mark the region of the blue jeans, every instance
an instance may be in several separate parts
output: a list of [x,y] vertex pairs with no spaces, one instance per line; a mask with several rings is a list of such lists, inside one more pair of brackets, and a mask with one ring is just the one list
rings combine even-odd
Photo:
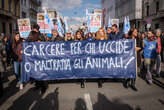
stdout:
[[152,71],[154,67],[155,63],[155,59],[151,58],[144,58],[144,63],[147,71],[146,76],[146,78],[148,81],[152,81]]
[[14,69],[15,73],[18,77],[19,82],[22,83],[23,83],[23,79],[22,70],[22,62],[14,61]]

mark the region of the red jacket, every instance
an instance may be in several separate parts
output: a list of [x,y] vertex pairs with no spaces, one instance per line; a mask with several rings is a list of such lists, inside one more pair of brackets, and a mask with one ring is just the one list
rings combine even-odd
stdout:
[[158,43],[157,48],[157,53],[160,54],[161,52],[161,41],[160,37],[157,37],[157,45]]

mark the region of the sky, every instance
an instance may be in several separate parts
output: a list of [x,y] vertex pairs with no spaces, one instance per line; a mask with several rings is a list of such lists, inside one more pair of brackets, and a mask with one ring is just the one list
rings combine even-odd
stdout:
[[72,28],[76,28],[82,24],[85,20],[86,14],[86,8],[96,8],[101,9],[101,0],[42,0],[42,6],[47,7],[52,9],[56,9],[57,11],[58,12],[62,14],[62,16],[67,18],[67,21],[68,25],[72,27]]

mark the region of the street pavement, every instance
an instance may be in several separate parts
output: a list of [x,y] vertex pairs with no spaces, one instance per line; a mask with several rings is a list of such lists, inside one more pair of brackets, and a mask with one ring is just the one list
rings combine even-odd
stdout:
[[12,73],[13,72],[8,72],[8,78],[4,85],[4,95],[0,100],[0,110],[164,110],[164,65],[162,65],[162,77],[160,78],[154,78],[153,83],[152,85],[148,85],[144,80],[138,77],[137,76],[136,85],[138,91],[134,91],[133,89],[129,88],[124,88],[124,87],[121,81],[113,80],[109,80],[103,83],[103,87],[99,89],[97,82],[95,81],[87,81],[85,84],[85,88],[81,88],[80,86],[80,82],[75,80],[63,81],[53,82],[49,83],[48,87],[45,93],[41,95],[41,91],[34,88],[34,83],[30,83],[26,84],[23,90],[19,90],[19,88],[16,88],[16,82],[17,84],[15,77]]

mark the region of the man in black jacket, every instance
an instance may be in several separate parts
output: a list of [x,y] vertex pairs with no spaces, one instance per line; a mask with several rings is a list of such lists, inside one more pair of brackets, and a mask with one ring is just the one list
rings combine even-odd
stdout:
[[112,27],[112,31],[109,38],[111,40],[116,40],[124,38],[123,37],[123,33],[120,32],[118,28],[117,24],[113,24]]
[[64,39],[59,35],[58,31],[54,29],[53,31],[52,29],[52,37],[50,41],[54,42],[55,41],[63,41]]

